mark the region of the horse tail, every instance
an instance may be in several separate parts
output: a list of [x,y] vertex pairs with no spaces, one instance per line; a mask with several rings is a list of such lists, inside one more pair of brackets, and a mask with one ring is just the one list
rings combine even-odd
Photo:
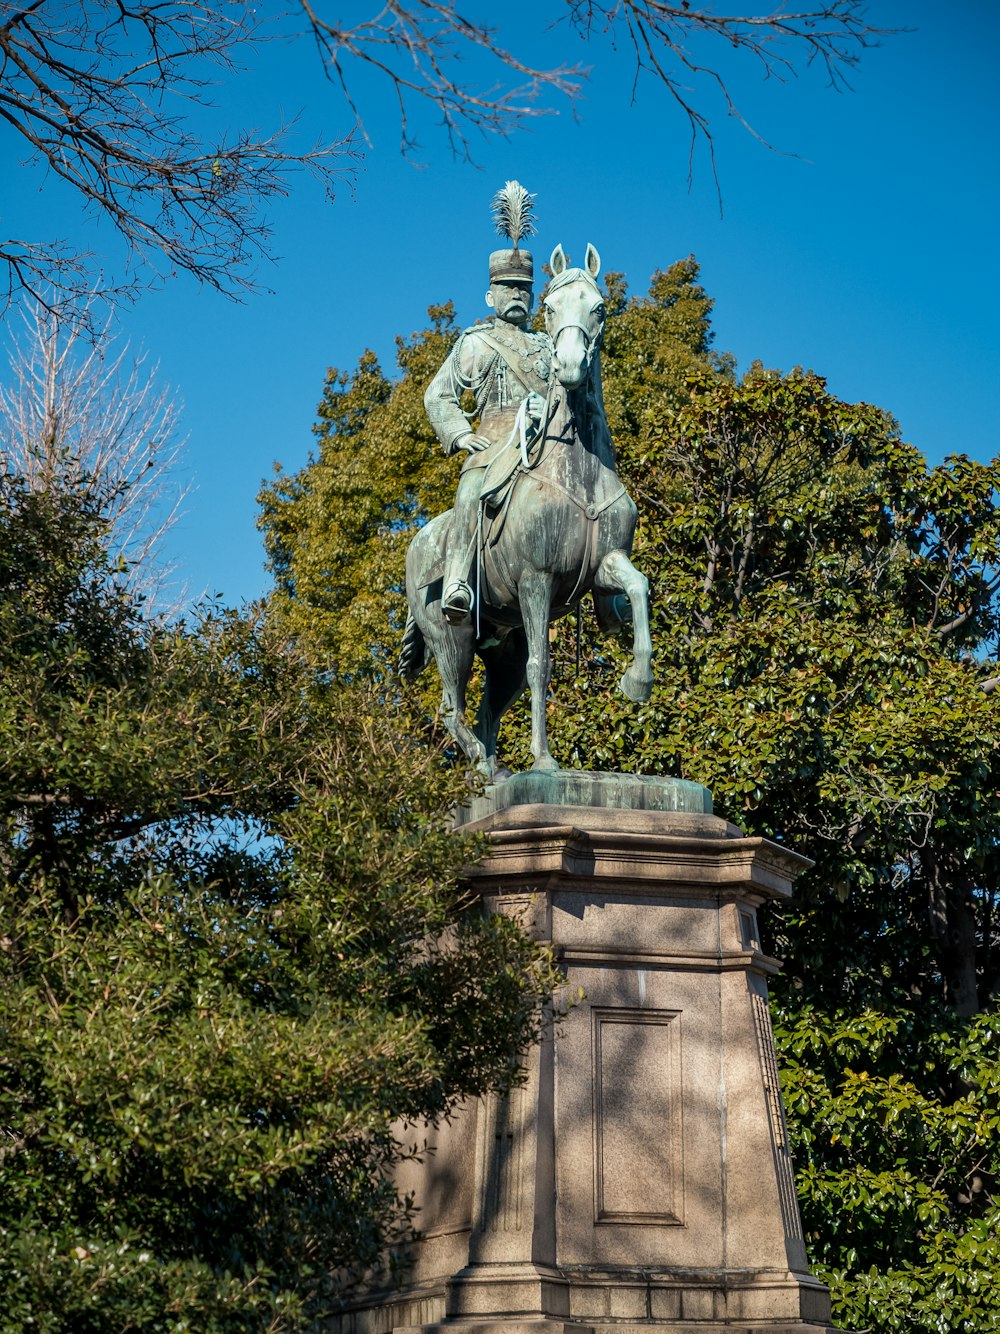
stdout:
[[428,663],[430,654],[422,631],[416,621],[411,610],[408,611],[398,665],[398,675],[405,680],[414,680]]

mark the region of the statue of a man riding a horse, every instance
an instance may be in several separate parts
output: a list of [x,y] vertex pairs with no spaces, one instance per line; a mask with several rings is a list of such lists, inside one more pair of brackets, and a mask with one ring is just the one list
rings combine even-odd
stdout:
[[[560,245],[551,253],[551,279],[544,296],[545,333],[529,329],[534,261],[518,242],[534,231],[528,193],[516,182],[508,182],[493,202],[499,230],[513,245],[490,255],[490,304],[496,320],[464,331],[424,397],[430,421],[447,453],[466,452],[454,508],[432,519],[413,537],[406,560],[406,588],[409,610],[400,665],[403,676],[414,677],[434,655],[443,685],[442,717],[468,758],[487,775],[497,775],[497,739],[501,718],[528,687],[531,693],[531,746],[535,769],[559,768],[549,750],[546,731],[550,623],[572,611],[589,591],[604,629],[621,623],[620,607],[631,606],[634,657],[620,684],[625,695],[638,703],[649,698],[652,682],[647,580],[629,561],[638,511],[618,477],[602,397],[599,359],[606,311],[598,284],[600,255],[588,244],[584,268],[572,268]],[[477,654],[484,666],[483,692],[474,723],[466,721],[466,690]],[[467,391],[476,399],[474,411],[466,414],[461,404]]]

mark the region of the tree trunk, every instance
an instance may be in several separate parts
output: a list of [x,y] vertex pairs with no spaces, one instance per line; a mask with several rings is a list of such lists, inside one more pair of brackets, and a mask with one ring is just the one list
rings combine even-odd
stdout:
[[933,849],[927,848],[922,855],[928,893],[928,909],[942,980],[945,1001],[959,1015],[969,1017],[979,1012],[976,961],[977,926],[974,903],[967,876],[953,857],[938,858]]

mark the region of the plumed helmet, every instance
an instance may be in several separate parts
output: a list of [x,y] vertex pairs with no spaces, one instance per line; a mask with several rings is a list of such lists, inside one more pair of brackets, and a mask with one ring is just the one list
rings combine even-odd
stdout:
[[489,258],[489,282],[508,281],[533,282],[533,257],[530,251],[522,250],[519,245],[522,238],[535,234],[537,230],[532,214],[533,196],[516,180],[506,182],[503,188],[497,192],[492,201],[492,209],[497,232],[511,241],[514,247],[493,251]]
[[530,251],[515,248],[496,250],[489,255],[489,282],[522,282],[533,283],[533,257]]

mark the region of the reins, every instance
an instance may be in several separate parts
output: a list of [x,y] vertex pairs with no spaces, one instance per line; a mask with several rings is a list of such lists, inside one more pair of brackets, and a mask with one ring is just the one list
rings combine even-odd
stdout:
[[[581,593],[590,566],[596,562],[600,515],[626,493],[623,483],[599,505],[585,501],[553,478],[535,471],[546,455],[545,447],[555,408],[557,377],[553,369],[547,384],[543,411],[536,428],[529,438],[528,396],[521,401],[511,433],[504,448],[516,446],[519,453],[519,471],[510,484],[513,490],[520,475],[535,474],[535,480],[559,492],[575,506],[590,526],[580,570],[566,605],[572,605]],[[477,508],[475,609],[477,639],[481,637],[482,580],[485,557],[484,518],[488,496],[481,494]],[[559,327],[553,342],[554,351],[560,334],[567,329],[578,329],[584,337],[587,353],[587,377],[581,388],[588,389],[593,370],[593,356],[602,344],[603,327],[594,338],[586,327],[578,323],[568,323]],[[539,447],[533,459],[530,453],[535,442]]]

